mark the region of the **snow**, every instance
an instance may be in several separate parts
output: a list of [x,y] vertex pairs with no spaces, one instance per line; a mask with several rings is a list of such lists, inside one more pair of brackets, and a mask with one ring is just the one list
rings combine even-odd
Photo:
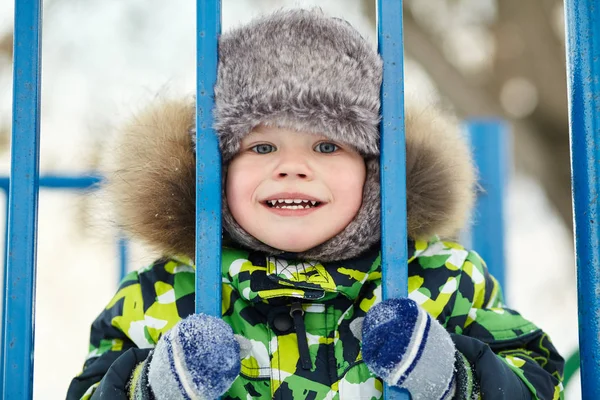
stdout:
[[[240,345],[234,337],[231,327],[221,319],[201,314],[197,314],[188,317],[178,323],[167,335],[162,345],[170,348],[168,352],[160,352],[158,348],[162,343],[157,343],[157,350],[152,360],[150,368],[157,362],[159,366],[170,365],[169,372],[177,371],[178,376],[176,380],[182,383],[189,395],[196,393],[198,398],[207,399],[217,398],[225,392],[231,385],[240,372]],[[159,391],[169,393],[179,389],[161,384],[164,382],[161,375],[157,375]],[[151,373],[149,383],[154,386]],[[168,354],[168,359],[159,356]],[[168,398],[177,398],[171,394]]]
[[432,317],[409,298],[387,299],[371,308],[364,319],[362,330],[363,334],[362,349],[363,358],[369,369],[389,384],[399,386],[408,390],[413,399],[443,399],[450,391],[454,392],[453,383],[455,372],[455,347],[449,333]]
[[[41,167],[43,173],[83,172],[97,167],[99,149],[110,139],[115,127],[159,93],[168,96],[190,95],[195,88],[195,22],[194,1],[130,0],[126,2],[115,0],[47,0],[44,14]],[[46,191],[40,196],[34,391],[35,399],[63,399],[71,378],[80,371],[87,352],[90,324],[111,298],[116,288],[118,263],[115,235],[107,202],[100,192],[85,196]],[[507,218],[508,303],[546,330],[565,357],[577,347],[576,285],[572,241],[534,181],[518,175],[511,184]],[[275,0],[228,0],[223,3],[223,29],[239,24],[265,11],[279,7],[283,3]],[[360,29],[368,39],[374,40],[376,32],[370,32],[358,0],[326,1],[285,1],[289,5],[321,5],[324,10],[345,18]],[[425,100],[435,95],[430,83],[415,64],[408,61],[406,67],[406,92],[419,94]],[[0,128],[9,124],[11,111],[10,76],[6,60],[0,59]],[[135,242],[129,260],[132,268],[139,268],[151,261],[155,253]],[[0,34],[12,27],[13,1],[0,2]],[[10,160],[8,150],[0,144],[0,175],[8,174]],[[566,398],[580,398],[577,382],[572,382]]]
[[[427,330],[422,317],[419,319],[419,308],[415,302],[406,298],[400,299],[390,299],[380,303],[371,308],[364,319],[362,329],[362,355],[370,370],[387,381],[398,365],[406,363],[406,352],[418,349],[422,344],[416,337],[420,339],[428,334],[423,335],[422,330]],[[425,313],[421,311],[421,316]]]

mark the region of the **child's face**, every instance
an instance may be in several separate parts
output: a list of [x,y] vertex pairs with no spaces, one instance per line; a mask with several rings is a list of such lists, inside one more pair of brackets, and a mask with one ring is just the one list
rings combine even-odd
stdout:
[[[259,126],[243,139],[239,152],[229,165],[226,186],[226,194],[229,208],[233,216],[243,229],[265,244],[284,251],[301,252],[317,246],[341,232],[353,219],[361,206],[366,170],[363,158],[350,146],[333,142],[322,136],[274,127]],[[299,205],[292,200],[304,200]]]

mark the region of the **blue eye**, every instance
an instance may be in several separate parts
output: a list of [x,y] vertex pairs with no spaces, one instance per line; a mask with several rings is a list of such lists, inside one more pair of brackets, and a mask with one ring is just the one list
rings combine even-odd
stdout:
[[336,144],[329,142],[321,142],[315,147],[315,151],[322,153],[332,153],[338,150],[339,148]]
[[267,144],[258,144],[260,145],[252,146],[251,150],[259,154],[267,154],[276,150],[276,149],[273,145]]

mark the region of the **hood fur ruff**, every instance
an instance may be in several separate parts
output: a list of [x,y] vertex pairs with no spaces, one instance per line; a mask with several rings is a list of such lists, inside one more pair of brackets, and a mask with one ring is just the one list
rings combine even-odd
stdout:
[[[138,115],[122,132],[119,145],[115,149],[117,169],[108,174],[108,187],[115,204],[119,224],[129,233],[153,246],[164,254],[183,254],[193,257],[195,244],[195,154],[190,132],[194,126],[194,106],[192,100],[162,101]],[[411,239],[426,239],[434,235],[450,239],[465,225],[473,205],[475,176],[469,150],[455,121],[435,110],[412,111],[408,109],[406,115],[407,191],[408,232]],[[341,243],[338,252],[325,258],[346,259],[352,243]],[[378,186],[370,192],[377,194],[374,199],[364,199],[363,203],[372,201],[379,207],[379,186],[377,180],[369,182]],[[375,241],[379,240],[378,221],[372,221],[371,232],[376,232]],[[367,161],[368,168],[374,169],[378,179],[378,161]]]

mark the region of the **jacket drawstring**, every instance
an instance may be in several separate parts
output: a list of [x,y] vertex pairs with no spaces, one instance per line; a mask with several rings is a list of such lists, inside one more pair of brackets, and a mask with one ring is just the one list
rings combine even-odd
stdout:
[[297,336],[298,348],[300,357],[301,365],[304,370],[312,370],[312,362],[310,356],[305,326],[303,317],[304,311],[300,302],[296,301],[291,304],[290,316],[293,318],[295,330]]

